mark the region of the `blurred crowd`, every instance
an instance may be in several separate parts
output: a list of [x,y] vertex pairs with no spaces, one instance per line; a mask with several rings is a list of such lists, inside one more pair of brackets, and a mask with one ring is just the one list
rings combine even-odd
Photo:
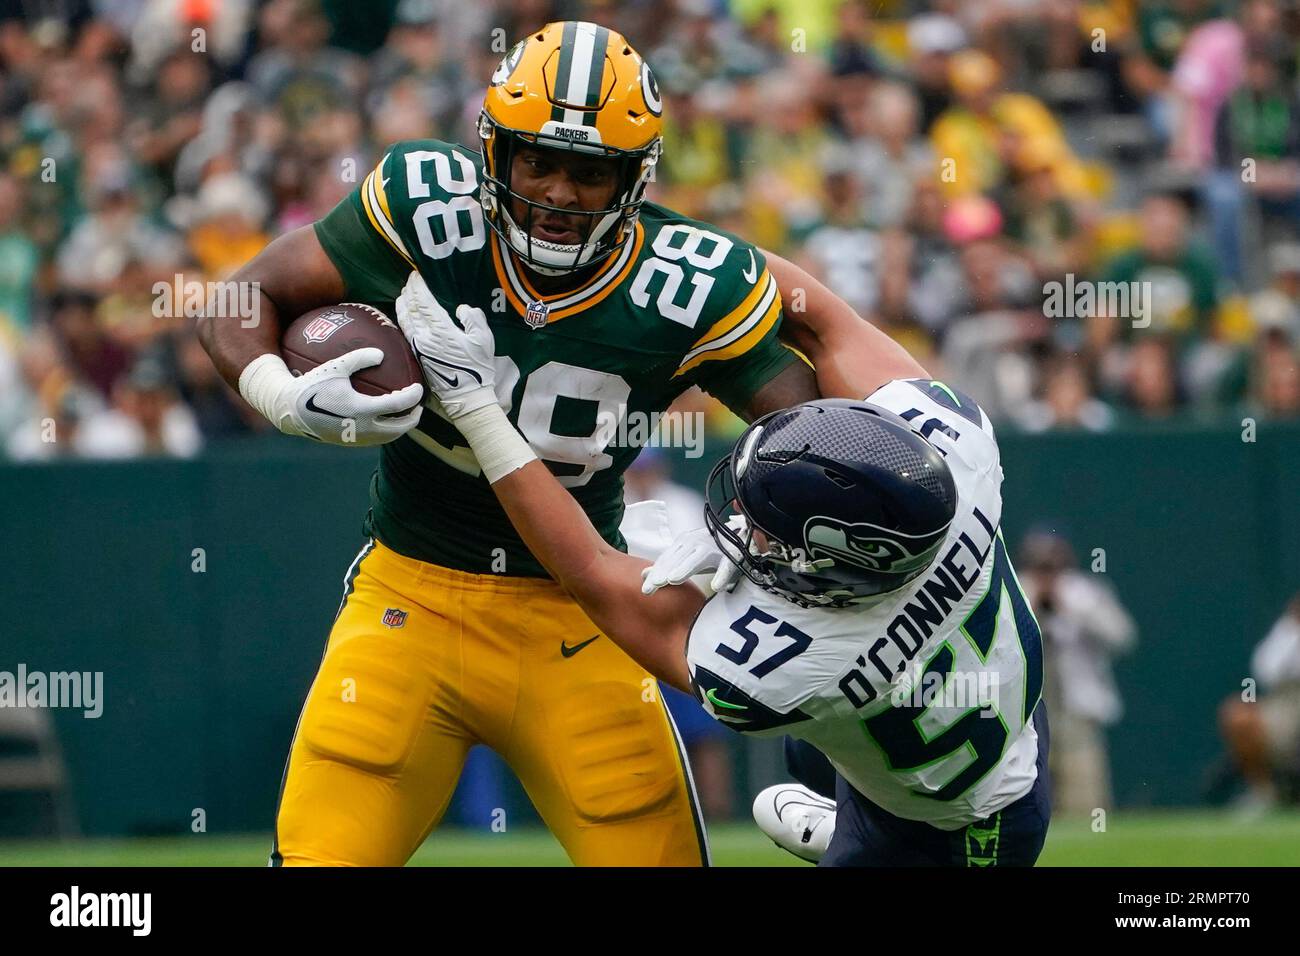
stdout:
[[[264,426],[218,379],[181,310],[159,302],[159,282],[220,280],[281,232],[314,221],[345,196],[391,141],[429,136],[476,145],[473,127],[488,76],[509,45],[535,25],[554,19],[591,19],[619,29],[651,60],[666,99],[665,157],[651,197],[795,259],[916,354],[933,373],[959,383],[1008,428],[1097,430],[1178,419],[1300,418],[1300,90],[1300,4],[1293,0],[982,0],[618,0],[372,0],[0,0],[0,455],[22,460],[61,456],[192,455],[205,444],[257,432]],[[1094,283],[1124,283],[1137,297],[1120,309],[1049,297],[1055,282],[1070,291]]]

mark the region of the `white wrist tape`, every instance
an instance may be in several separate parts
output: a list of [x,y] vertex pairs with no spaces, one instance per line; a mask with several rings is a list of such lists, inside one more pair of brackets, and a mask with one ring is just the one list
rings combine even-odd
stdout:
[[280,398],[286,385],[294,379],[280,355],[272,353],[266,353],[253,360],[241,372],[238,383],[238,390],[248,403],[278,428],[282,427],[281,419]]
[[470,445],[487,480],[494,483],[538,458],[530,446],[510,422],[502,408],[494,403],[466,413],[455,419],[455,424]]

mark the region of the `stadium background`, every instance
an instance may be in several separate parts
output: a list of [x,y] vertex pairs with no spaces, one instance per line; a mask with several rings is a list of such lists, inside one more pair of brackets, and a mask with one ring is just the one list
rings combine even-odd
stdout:
[[[0,580],[0,667],[105,672],[104,716],[54,711],[65,798],[41,807],[5,783],[0,748],[0,831],[10,835],[61,822],[88,837],[135,837],[137,843],[0,843],[0,861],[260,862],[266,832],[289,738],[358,539],[373,452],[316,448],[275,435],[217,380],[182,310],[160,308],[155,282],[219,280],[280,232],[313,221],[344,196],[392,140],[432,136],[469,144],[484,82],[508,45],[537,23],[590,18],[620,29],[654,65],[666,98],[666,153],[653,198],[794,258],[992,413],[1004,447],[1008,542],[1041,525],[1068,535],[1086,565],[1103,549],[1106,579],[1138,623],[1138,647],[1116,666],[1126,714],[1110,731],[1116,806],[1104,833],[1083,822],[1054,824],[1049,862],[1283,862],[1300,860],[1300,823],[1285,811],[1253,822],[1205,806],[1221,755],[1216,710],[1250,673],[1250,653],[1300,585],[1300,515],[1291,477],[1300,471],[1300,149],[1296,77],[1300,13],[1292,2],[993,0],[981,4],[804,0],[458,3],[172,0],[0,4],[0,528],[12,568]],[[463,794],[454,816],[468,836],[437,835],[455,862],[555,860],[517,787],[502,781],[488,805]],[[1065,278],[1150,282],[1150,327],[1134,328],[1128,317],[1050,315],[1044,284]],[[667,450],[676,479],[695,488],[739,423],[696,395],[681,406],[707,414],[710,446],[698,460]],[[740,818],[749,795],[781,775],[773,747],[731,740]],[[781,862],[744,823],[716,830],[734,862]],[[493,833],[488,813],[499,802],[511,824]]]

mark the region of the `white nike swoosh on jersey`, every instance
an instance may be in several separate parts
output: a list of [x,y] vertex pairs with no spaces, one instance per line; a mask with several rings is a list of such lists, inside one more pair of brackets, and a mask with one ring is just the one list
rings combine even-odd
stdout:
[[746,281],[752,284],[757,280],[757,269],[754,254],[752,249],[749,250],[750,262],[750,269],[741,273]]

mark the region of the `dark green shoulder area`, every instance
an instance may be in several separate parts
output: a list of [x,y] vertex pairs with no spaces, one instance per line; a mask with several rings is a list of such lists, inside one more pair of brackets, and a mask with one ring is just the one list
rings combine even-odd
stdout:
[[[655,258],[664,263],[662,280],[652,276],[650,286],[661,293],[665,285],[676,288],[676,295],[657,295],[655,300],[659,313],[685,331],[684,339],[691,343],[703,336],[715,325],[751,299],[757,306],[767,275],[765,258],[761,250],[746,239],[710,223],[693,219],[656,203],[646,202],[641,209],[641,222],[646,232],[640,261]],[[703,284],[710,290],[693,309],[692,299]]]
[[[661,231],[675,226],[684,227],[727,240],[730,245],[726,254],[713,270],[719,277],[742,276],[751,270],[750,251],[754,256],[754,264],[757,268],[756,276],[761,274],[767,263],[762,251],[754,244],[745,238],[711,223],[690,218],[667,207],[647,201],[642,205],[641,220],[646,227],[646,247],[653,247],[655,240]],[[707,257],[711,254],[711,243],[701,240],[696,255]],[[675,237],[668,244],[678,248],[685,245],[684,239]]]
[[388,146],[376,168],[381,173],[383,191],[389,203],[419,203],[432,199],[447,200],[464,194],[477,198],[482,169],[482,158],[477,148],[431,139],[399,141]]

